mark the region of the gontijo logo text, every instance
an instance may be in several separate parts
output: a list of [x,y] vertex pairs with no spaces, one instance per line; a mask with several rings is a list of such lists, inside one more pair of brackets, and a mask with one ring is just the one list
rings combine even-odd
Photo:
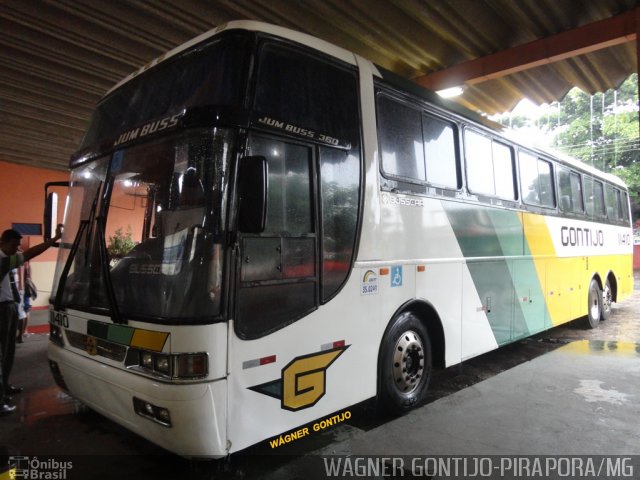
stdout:
[[281,400],[281,409],[295,411],[313,406],[326,394],[326,371],[350,345],[346,345],[315,353],[296,357],[281,370],[281,378],[263,384],[250,387],[250,390]]

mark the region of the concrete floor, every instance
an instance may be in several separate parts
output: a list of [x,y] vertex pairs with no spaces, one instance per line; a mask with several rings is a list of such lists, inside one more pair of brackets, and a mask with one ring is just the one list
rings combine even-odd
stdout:
[[[640,282],[637,278],[635,296],[616,306],[614,316],[594,331],[585,331],[570,325],[557,328],[528,341],[539,342],[551,338],[560,339],[551,351],[470,386],[426,404],[403,417],[384,421],[368,421],[367,407],[357,406],[352,409],[352,421],[276,451],[260,445],[232,457],[229,462],[193,464],[164,451],[97,414],[84,408],[56,388],[48,371],[46,355],[47,334],[33,333],[18,348],[12,383],[25,385],[25,391],[14,398],[19,413],[0,419],[0,446],[7,446],[13,455],[23,456],[22,464],[36,457],[41,461],[40,470],[55,469],[67,461],[73,466],[65,471],[66,479],[105,478],[208,478],[327,478],[326,458],[356,459],[360,456],[404,456],[403,475],[409,477],[411,456],[440,455],[450,456],[583,455],[638,455],[640,451]],[[502,362],[505,355],[517,355],[525,343],[482,356],[484,361]],[[33,312],[32,331],[40,331],[47,320],[47,312]],[[640,461],[634,456],[633,478],[640,478]]]

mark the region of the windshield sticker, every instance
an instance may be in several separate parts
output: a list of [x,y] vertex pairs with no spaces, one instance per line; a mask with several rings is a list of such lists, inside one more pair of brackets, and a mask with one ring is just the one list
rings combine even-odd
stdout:
[[361,295],[376,295],[378,292],[378,277],[376,273],[372,270],[367,270],[364,275],[362,279],[361,288]]
[[391,287],[401,287],[403,283],[403,268],[401,265],[391,266]]
[[347,141],[336,138],[323,133],[318,132],[298,126],[266,116],[262,116],[257,118],[253,123],[259,126],[265,127],[287,133],[288,134],[316,141],[328,145],[345,149],[351,149],[351,143]]
[[118,150],[114,152],[112,162],[112,172],[118,172],[121,170],[124,156],[124,154],[123,150]]
[[115,147],[144,137],[148,135],[152,134],[173,128],[177,126],[180,119],[184,114],[184,112],[172,116],[168,116],[160,119],[149,122],[141,126],[129,130],[121,134],[115,142],[113,146]]

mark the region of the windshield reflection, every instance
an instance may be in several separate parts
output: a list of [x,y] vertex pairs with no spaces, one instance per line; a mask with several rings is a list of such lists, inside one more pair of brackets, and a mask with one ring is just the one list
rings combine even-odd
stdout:
[[[224,187],[233,139],[231,131],[218,129],[204,129],[185,132],[171,137],[121,150],[73,172],[69,206],[65,220],[65,231],[69,238],[64,239],[59,259],[68,262],[68,275],[63,271],[56,272],[56,284],[62,285],[61,306],[85,309],[108,309],[112,312],[119,311],[122,317],[141,318],[151,320],[196,320],[219,315],[222,272],[221,238],[224,221],[226,191]],[[76,239],[77,251],[72,251],[70,245]],[[110,285],[113,293],[107,292]]]

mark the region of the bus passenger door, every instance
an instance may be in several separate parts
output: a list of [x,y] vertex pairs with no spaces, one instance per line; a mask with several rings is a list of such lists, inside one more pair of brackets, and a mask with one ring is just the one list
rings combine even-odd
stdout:
[[252,135],[249,141],[249,154],[266,157],[267,163],[267,204],[264,231],[260,233],[239,233],[239,274],[236,301],[236,330],[244,339],[261,337],[300,318],[317,307],[317,244],[314,209],[313,168],[312,148],[298,143],[284,141],[273,137]]

